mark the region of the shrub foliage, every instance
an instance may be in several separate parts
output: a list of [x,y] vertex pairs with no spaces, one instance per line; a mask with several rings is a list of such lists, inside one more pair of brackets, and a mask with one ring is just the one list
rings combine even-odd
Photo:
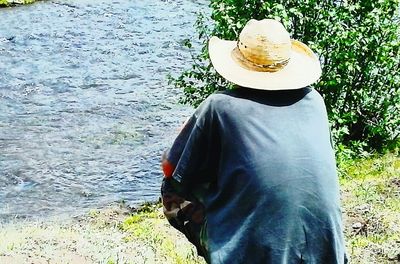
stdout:
[[[323,75],[314,86],[325,98],[334,138],[338,145],[365,150],[381,150],[398,145],[400,133],[400,33],[399,26],[400,0],[262,0],[210,0],[211,18],[200,13],[196,26],[202,45],[202,52],[192,54],[193,66],[170,80],[178,87],[183,88],[184,93],[182,101],[196,106],[212,92],[233,87],[215,72],[208,57],[207,42],[211,35],[230,40],[235,40],[246,22],[252,18],[258,19],[273,18],[280,20],[291,34],[292,38],[297,39],[307,44],[319,55],[323,69]],[[186,46],[193,49],[191,42],[187,41]]]

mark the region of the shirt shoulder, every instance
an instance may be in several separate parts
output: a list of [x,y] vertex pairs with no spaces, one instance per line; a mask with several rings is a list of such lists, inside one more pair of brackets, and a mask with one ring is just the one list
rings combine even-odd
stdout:
[[207,97],[199,106],[196,110],[194,114],[195,118],[201,123],[202,123],[206,120],[202,120],[202,119],[211,120],[214,114],[224,108],[225,108],[228,103],[228,105],[232,104],[232,95],[231,97],[228,93],[222,92],[217,92],[219,93],[214,93]]

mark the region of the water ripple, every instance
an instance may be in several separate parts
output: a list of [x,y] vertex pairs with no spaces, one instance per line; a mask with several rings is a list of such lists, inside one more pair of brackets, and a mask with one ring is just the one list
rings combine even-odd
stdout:
[[106,1],[76,0],[65,3],[58,1],[46,1],[24,7],[0,10],[1,23],[8,26],[0,28],[0,219],[16,216],[27,217],[57,214],[74,215],[88,208],[99,207],[116,200],[123,200],[133,203],[157,199],[160,182],[159,158],[164,148],[170,145],[176,134],[176,130],[192,109],[176,104],[180,92],[168,85],[165,79],[168,72],[177,71],[188,65],[190,56],[180,43],[185,39],[196,36],[192,29],[196,12],[205,8],[206,1],[163,0],[147,1]]

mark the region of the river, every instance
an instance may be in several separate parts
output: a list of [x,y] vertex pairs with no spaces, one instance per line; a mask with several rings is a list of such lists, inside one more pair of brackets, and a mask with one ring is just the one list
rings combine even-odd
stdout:
[[117,201],[124,201],[133,205],[158,199],[161,176],[159,161],[162,151],[171,144],[181,123],[193,110],[177,103],[181,92],[167,83],[166,78],[167,73],[175,74],[190,64],[188,51],[182,47],[182,40],[196,37],[193,25],[197,12],[206,8],[206,0],[134,0],[130,1],[108,0],[75,0],[63,2],[49,1],[13,8],[0,9],[0,219],[60,216],[69,216],[82,213],[91,208],[98,208]]

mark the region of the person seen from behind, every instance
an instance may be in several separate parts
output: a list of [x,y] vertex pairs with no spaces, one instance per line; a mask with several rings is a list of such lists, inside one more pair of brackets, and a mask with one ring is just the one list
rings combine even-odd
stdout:
[[253,20],[248,22],[241,32],[238,41],[226,41],[213,36],[209,41],[209,55],[215,70],[223,77],[235,85],[234,89],[210,95],[195,111],[189,119],[169,150],[164,154],[162,162],[164,177],[161,190],[164,212],[169,222],[186,236],[208,263],[219,264],[250,263],[265,263],[278,264],[301,263],[320,264],[347,263],[344,243],[337,172],[325,105],[319,93],[309,86],[319,79],[321,72],[319,59],[308,46],[291,38],[280,22],[271,19]]

